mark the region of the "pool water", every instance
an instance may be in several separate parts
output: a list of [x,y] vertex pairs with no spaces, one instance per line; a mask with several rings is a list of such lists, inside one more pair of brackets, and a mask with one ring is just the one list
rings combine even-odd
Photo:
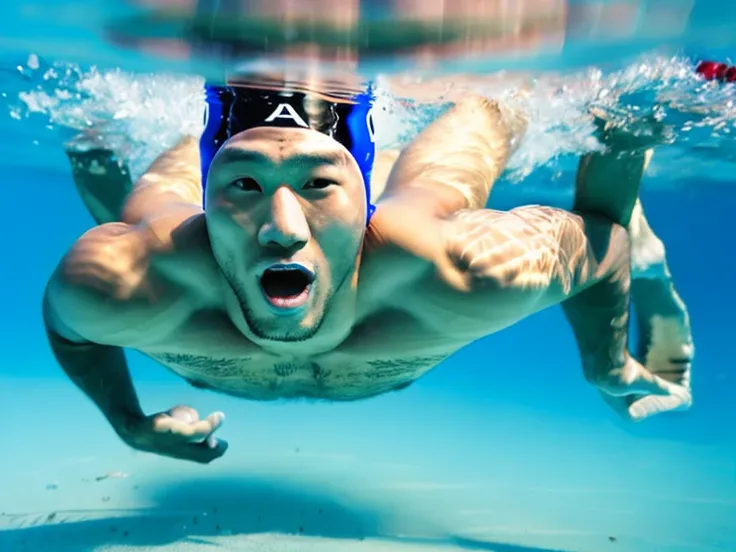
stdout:
[[[444,18],[440,3],[354,2],[341,12],[325,0],[295,22],[270,23],[273,10],[298,10],[293,4],[178,2],[58,2],[15,2],[0,23],[0,155],[5,214],[0,315],[0,414],[6,422],[0,458],[0,551],[187,550],[422,552],[472,550],[504,552],[732,552],[736,547],[736,385],[732,350],[736,301],[731,223],[736,199],[735,84],[706,81],[694,71],[701,59],[728,60],[733,51],[736,8],[722,1],[669,0],[481,2]],[[353,404],[251,403],[194,389],[139,353],[128,356],[144,409],[152,413],[178,403],[228,414],[221,435],[231,443],[226,456],[205,467],[134,452],[123,446],[88,400],[62,375],[46,343],[40,308],[45,283],[62,254],[93,223],[74,187],[63,144],[85,128],[99,128],[106,143],[129,158],[134,176],[182,135],[201,132],[201,84],[240,64],[296,64],[306,29],[308,39],[325,51],[325,66],[344,63],[343,49],[351,52],[351,69],[375,84],[380,108],[376,124],[378,147],[403,145],[443,110],[446,94],[464,89],[498,98],[530,114],[528,131],[489,203],[500,210],[529,202],[569,206],[578,156],[600,148],[589,109],[594,106],[623,124],[653,115],[670,129],[672,142],[656,150],[643,182],[642,200],[650,223],[666,245],[669,265],[692,319],[696,350],[693,409],[631,424],[617,418],[582,377],[574,339],[559,308],[548,309],[507,330],[470,345],[405,391]],[[386,83],[402,74],[412,76],[398,93]],[[234,12],[250,24],[225,25]],[[332,34],[310,22],[326,17]],[[493,26],[489,36],[467,36]]]

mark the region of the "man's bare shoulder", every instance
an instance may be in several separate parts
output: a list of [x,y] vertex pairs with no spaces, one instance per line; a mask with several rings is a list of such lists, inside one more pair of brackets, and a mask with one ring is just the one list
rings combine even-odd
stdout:
[[[393,283],[390,294],[383,302],[399,301],[402,306],[428,326],[471,338],[479,337],[511,325],[541,309],[561,301],[604,266],[591,252],[593,245],[587,235],[596,222],[565,210],[544,206],[527,206],[508,211],[484,209],[461,210],[446,219],[429,216],[405,204],[398,212],[384,213],[384,218],[378,220],[367,251],[368,283],[374,278]],[[447,328],[447,315],[453,316],[452,328]]]
[[[507,241],[510,233],[516,235],[523,229],[529,230],[528,225],[519,223],[529,217],[524,213],[513,214],[487,209],[464,209],[445,217],[438,216],[425,208],[421,196],[390,200],[381,205],[372,219],[366,235],[364,258],[361,270],[383,279],[388,275],[403,274],[402,281],[412,286],[418,284],[417,279],[434,278],[439,274],[442,282],[459,289],[467,289],[479,266],[477,262],[483,256],[488,256],[493,245]],[[503,255],[513,255],[508,248]],[[481,246],[486,252],[478,251]]]
[[214,271],[207,262],[207,253],[195,228],[182,228],[176,249],[161,246],[161,241],[149,228],[141,225],[133,226],[121,223],[111,223],[95,227],[79,238],[62,260],[49,281],[46,296],[47,309],[61,326],[88,340],[126,346],[142,346],[141,338],[149,327],[151,339],[178,326],[196,310],[211,300],[203,294],[207,287],[201,284],[208,270]]

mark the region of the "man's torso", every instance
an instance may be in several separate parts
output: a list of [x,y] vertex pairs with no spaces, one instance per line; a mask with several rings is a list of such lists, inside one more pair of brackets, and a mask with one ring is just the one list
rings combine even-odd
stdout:
[[481,308],[488,313],[480,316],[478,306],[474,304],[472,314],[463,293],[432,277],[420,285],[412,277],[398,284],[388,263],[395,262],[395,252],[390,260],[382,258],[380,251],[371,255],[371,266],[361,284],[359,316],[346,338],[332,350],[311,356],[298,357],[267,352],[248,340],[234,325],[227,313],[217,286],[223,285],[206,239],[194,238],[192,250],[180,252],[151,269],[151,286],[164,295],[143,309],[134,309],[130,319],[125,320],[126,331],[106,342],[139,350],[183,377],[195,386],[254,400],[269,400],[298,397],[333,400],[355,400],[406,387],[463,346],[508,324],[509,318],[501,309]]
[[[402,250],[398,256],[409,257],[410,269],[393,270],[397,246],[388,256],[375,250],[361,268],[360,293],[360,316],[346,339],[332,350],[315,356],[298,358],[270,354],[249,341],[234,325],[228,315],[217,287],[222,285],[203,230],[191,239],[196,245],[161,262],[155,278],[155,291],[173,297],[159,297],[155,303],[131,310],[136,312],[122,322],[125,328],[122,334],[99,341],[140,350],[197,386],[255,400],[303,397],[337,400],[349,400],[372,396],[406,386],[468,343],[512,324],[525,314],[513,312],[516,308],[494,302],[493,308],[433,275],[427,279],[419,254]],[[395,158],[395,154],[385,158],[385,166],[379,163],[375,180],[376,195],[380,195]],[[393,227],[407,226],[406,213],[398,212],[383,218]],[[379,231],[390,243],[392,234],[406,231],[394,228]],[[122,255],[114,254],[116,264]],[[374,220],[382,218],[380,209]],[[177,295],[185,297],[183,306]],[[422,233],[414,226],[413,232]]]
[[[377,320],[366,320],[353,330],[347,340],[331,351],[307,357],[279,355],[266,352],[250,342],[237,331],[223,312],[194,313],[192,318],[160,345],[143,347],[141,351],[181,376],[195,386],[253,400],[304,398],[343,401],[364,398],[403,388],[437,365],[455,350],[450,344],[441,342],[441,337],[430,331],[423,331],[419,322],[400,312],[381,312],[376,314]],[[207,332],[194,331],[198,337],[192,340],[187,337],[197,325],[207,325]],[[372,330],[375,324],[381,327],[381,331]]]

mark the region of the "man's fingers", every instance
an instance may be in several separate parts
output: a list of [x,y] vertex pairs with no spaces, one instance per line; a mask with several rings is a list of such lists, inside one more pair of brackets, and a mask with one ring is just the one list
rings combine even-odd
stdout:
[[686,391],[681,393],[664,396],[656,396],[652,395],[644,397],[635,401],[629,406],[628,411],[629,417],[636,422],[647,418],[655,414],[670,411],[685,410],[691,406],[692,400],[689,393]]
[[218,439],[214,447],[210,447],[207,443],[188,444],[183,452],[184,458],[185,459],[205,464],[209,463],[225,454],[229,446],[226,440]]
[[183,421],[183,419],[193,419],[195,416],[187,415],[179,415],[175,417],[168,415],[158,417],[154,422],[154,430],[158,433],[166,433],[179,436],[188,442],[193,443],[200,443],[205,441],[212,436],[212,434],[220,428],[224,419],[224,414],[220,412],[215,412],[205,419],[192,422]]
[[651,389],[650,394],[660,396],[660,398],[677,397],[681,398],[685,402],[691,401],[691,394],[688,387],[677,383],[673,383],[657,375],[652,374]]
[[211,429],[211,433],[213,433],[219,429],[223,422],[225,418],[224,413],[218,411],[211,414],[206,418],[207,421],[210,425]]
[[690,392],[686,389],[678,386],[675,391],[665,396],[659,395],[635,396],[614,396],[602,391],[601,395],[604,401],[616,411],[622,418],[633,421],[640,421],[656,414],[671,411],[687,410],[692,405],[692,400]]
[[632,394],[641,394],[667,396],[671,394],[672,388],[676,386],[659,377],[654,375],[647,371],[643,371],[641,375],[631,386]]
[[622,382],[618,385],[618,389],[614,389],[611,394],[620,395],[653,395],[668,396],[679,387],[655,375],[639,363],[632,360],[627,366],[627,373],[625,377],[627,383]]
[[201,435],[200,441],[204,439],[210,432],[210,425],[206,420],[190,423],[166,415],[158,417],[154,421],[154,432],[160,434],[167,434],[180,436],[190,440],[196,440],[197,435]]
[[196,423],[182,427],[179,432],[186,440],[192,443],[202,443],[210,436],[213,431],[210,422],[207,420],[202,420]]
[[170,417],[181,421],[187,423],[194,423],[199,421],[199,416],[198,412],[194,409],[190,407],[182,405],[178,405],[170,409],[167,413]]
[[220,412],[216,412],[209,415],[206,420],[209,428],[208,432],[201,441],[203,441],[208,447],[213,449],[217,447],[218,443],[218,439],[214,437],[214,433],[220,428],[225,418],[224,413]]

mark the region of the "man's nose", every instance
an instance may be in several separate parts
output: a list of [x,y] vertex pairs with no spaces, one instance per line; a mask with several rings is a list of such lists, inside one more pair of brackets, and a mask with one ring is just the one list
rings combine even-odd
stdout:
[[286,186],[282,186],[272,196],[268,218],[260,229],[258,235],[260,245],[265,248],[277,248],[285,250],[292,254],[301,249],[306,245],[310,237],[310,228],[298,199],[292,190]]

